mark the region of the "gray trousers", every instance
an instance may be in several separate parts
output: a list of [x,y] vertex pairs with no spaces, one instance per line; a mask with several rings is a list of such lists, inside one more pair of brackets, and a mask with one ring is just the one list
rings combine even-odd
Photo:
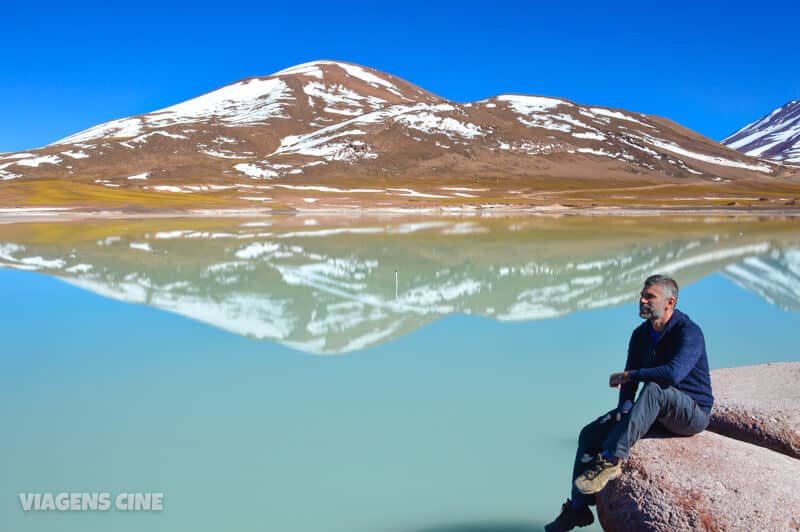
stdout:
[[[656,422],[671,433],[683,436],[693,435],[705,430],[709,422],[709,414],[697,405],[693,398],[671,386],[661,386],[652,382],[645,384],[629,413],[618,422],[612,417],[604,422],[605,414],[582,429],[579,436],[577,450],[573,470],[573,481],[590,466],[588,458],[593,457],[601,451],[606,451],[623,460],[629,456],[631,447],[649,431]],[[582,494],[572,485],[572,500],[578,503],[594,504],[594,495]],[[615,410],[608,413],[613,416]]]

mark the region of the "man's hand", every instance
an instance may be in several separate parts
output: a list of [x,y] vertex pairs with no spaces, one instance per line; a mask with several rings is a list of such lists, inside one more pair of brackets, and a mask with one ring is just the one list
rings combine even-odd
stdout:
[[621,421],[622,418],[629,413],[633,405],[632,401],[626,400],[616,409],[611,411],[603,417],[600,421],[600,423],[606,423],[610,421],[617,422]]
[[628,371],[617,373],[613,373],[610,375],[609,382],[610,387],[618,387],[630,381],[631,380],[630,375]]

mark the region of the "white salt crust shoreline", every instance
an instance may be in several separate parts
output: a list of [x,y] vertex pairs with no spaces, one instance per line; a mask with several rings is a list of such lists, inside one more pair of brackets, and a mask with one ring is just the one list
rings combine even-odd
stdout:
[[0,209],[0,224],[34,222],[69,222],[90,220],[137,219],[208,218],[245,218],[262,217],[267,218],[293,216],[322,216],[335,218],[401,217],[405,216],[483,218],[526,216],[537,217],[590,216],[641,217],[666,216],[741,217],[800,218],[800,208],[736,207],[657,207],[651,208],[607,207],[591,207],[579,208],[556,205],[534,207],[478,206],[417,208],[387,207],[299,208],[282,211],[263,208],[239,209],[197,209],[185,211],[154,211],[145,213],[115,210],[87,211],[61,207]]

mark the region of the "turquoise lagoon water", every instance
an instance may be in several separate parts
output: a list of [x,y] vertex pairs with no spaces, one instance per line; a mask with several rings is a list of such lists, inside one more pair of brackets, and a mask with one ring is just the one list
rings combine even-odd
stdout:
[[[584,423],[615,404],[616,392],[607,387],[607,375],[623,365],[629,332],[639,323],[635,297],[644,274],[668,270],[683,283],[679,306],[704,328],[712,368],[800,359],[795,336],[800,320],[800,233],[792,222],[678,221],[658,225],[650,221],[520,220],[353,223],[346,227],[290,220],[269,223],[220,221],[217,226],[194,229],[191,221],[130,222],[105,227],[22,225],[0,227],[2,355],[0,359],[0,472],[0,521],[4,530],[193,530],[467,532],[540,530],[569,494],[569,473],[577,432]],[[164,492],[163,512],[23,512],[18,492]]]

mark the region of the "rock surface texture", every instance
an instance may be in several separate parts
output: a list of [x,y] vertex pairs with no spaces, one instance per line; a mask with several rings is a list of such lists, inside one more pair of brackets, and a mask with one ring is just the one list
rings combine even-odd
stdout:
[[711,429],[693,437],[649,437],[637,443],[630,458],[623,465],[623,475],[608,485],[597,497],[597,514],[604,529],[615,531],[643,530],[652,531],[703,530],[707,531],[800,530],[800,460],[797,453],[800,363],[783,363],[712,371],[712,380],[716,401]]
[[776,363],[765,365],[715,370],[712,374],[712,384],[715,397],[715,405],[709,430],[734,438],[772,449],[796,458],[800,458],[800,363]]

